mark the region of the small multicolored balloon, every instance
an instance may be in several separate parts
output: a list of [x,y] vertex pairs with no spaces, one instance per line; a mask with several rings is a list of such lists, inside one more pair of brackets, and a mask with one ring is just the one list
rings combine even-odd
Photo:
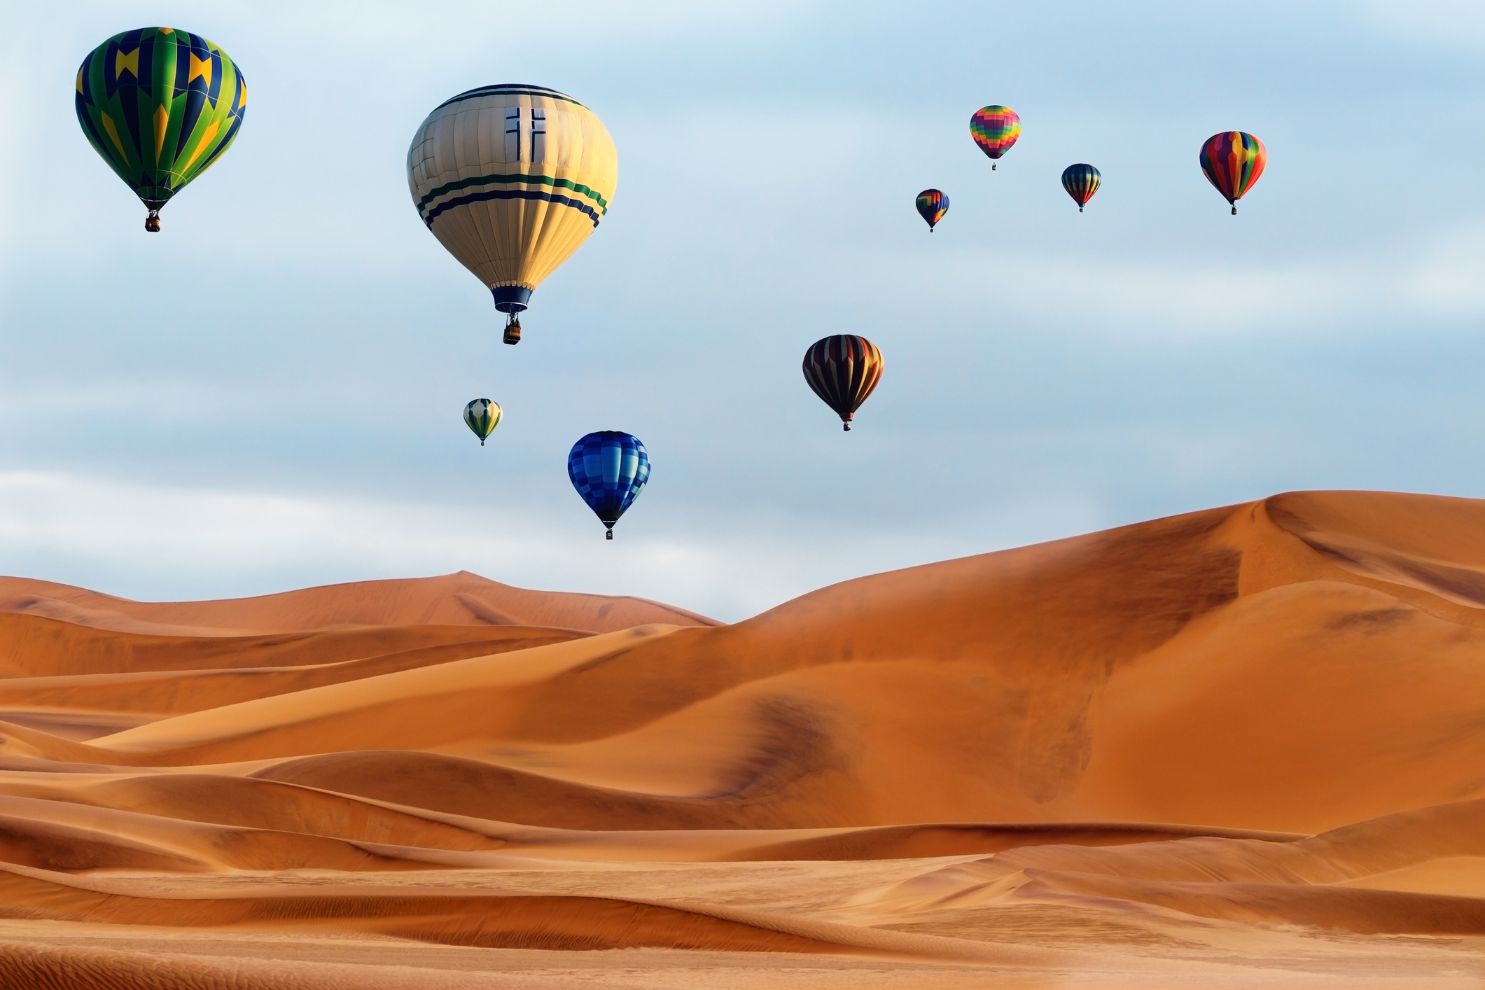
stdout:
[[1096,167],[1085,163],[1077,163],[1067,167],[1061,175],[1062,186],[1068,194],[1078,205],[1080,214],[1101,185],[1101,174]]
[[467,426],[480,440],[481,447],[485,445],[486,440],[500,423],[503,413],[499,404],[487,398],[478,398],[471,401],[466,405],[463,416]]
[[75,110],[88,142],[147,207],[146,231],[159,232],[160,210],[183,188],[215,162],[232,143],[245,117],[246,89],[241,71],[219,46],[195,34],[166,27],[148,27],[119,33],[99,45],[83,60],[75,81]]
[[949,198],[941,191],[937,189],[926,189],[918,194],[916,198],[916,208],[918,213],[927,223],[931,232],[946,213],[949,207]]
[[606,527],[606,539],[613,540],[613,527],[634,501],[649,479],[650,463],[645,446],[637,437],[621,431],[601,431],[588,434],[574,444],[568,456],[568,472],[572,485],[584,501]]
[[811,389],[840,417],[845,431],[849,431],[854,414],[878,385],[883,369],[883,358],[878,348],[866,338],[858,335],[831,335],[818,341],[807,350],[803,362],[803,373]]
[[999,105],[988,105],[972,114],[969,130],[974,141],[992,161],[992,171],[996,168],[995,162],[1013,147],[1021,134],[1020,117],[1010,108]]
[[1232,216],[1237,214],[1237,200],[1241,199],[1257,181],[1266,167],[1266,148],[1256,136],[1242,131],[1228,131],[1212,135],[1202,146],[1199,157],[1200,165],[1208,180],[1230,203]]

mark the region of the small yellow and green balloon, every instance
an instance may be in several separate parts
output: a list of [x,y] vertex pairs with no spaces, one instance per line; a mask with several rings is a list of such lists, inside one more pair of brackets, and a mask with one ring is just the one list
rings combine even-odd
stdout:
[[223,154],[236,137],[245,115],[246,89],[241,71],[219,46],[197,35],[166,27],[149,27],[118,33],[95,48],[83,61],[76,78],[75,108],[81,127],[93,148],[147,207],[146,231],[160,230],[159,212],[165,204]]
[[479,437],[481,446],[484,446],[487,439],[499,424],[503,414],[501,407],[489,398],[477,398],[467,403],[463,414],[465,423],[474,434]]

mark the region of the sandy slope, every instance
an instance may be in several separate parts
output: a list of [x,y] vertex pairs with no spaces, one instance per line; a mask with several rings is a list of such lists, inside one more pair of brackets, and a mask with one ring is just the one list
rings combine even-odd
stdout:
[[470,575],[317,588],[237,601],[148,604],[21,578],[0,578],[0,987],[1008,987],[1485,986],[1485,502],[1371,493],[1306,493],[845,582],[730,627],[649,601],[523,591]]

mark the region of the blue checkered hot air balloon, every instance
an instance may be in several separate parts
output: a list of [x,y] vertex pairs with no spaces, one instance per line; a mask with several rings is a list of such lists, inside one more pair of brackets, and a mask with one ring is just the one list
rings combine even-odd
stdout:
[[646,449],[639,439],[627,433],[616,431],[599,431],[583,436],[571,449],[568,459],[568,473],[573,486],[589,507],[607,528],[606,538],[613,540],[613,527],[633,502],[650,477],[650,463]]

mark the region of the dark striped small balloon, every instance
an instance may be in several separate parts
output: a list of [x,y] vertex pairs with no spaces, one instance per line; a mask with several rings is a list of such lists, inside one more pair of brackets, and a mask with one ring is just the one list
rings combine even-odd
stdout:
[[812,390],[840,416],[844,430],[850,430],[854,414],[877,386],[883,370],[883,358],[877,347],[865,338],[857,335],[832,335],[818,341],[807,350],[803,362],[803,373]]
[[929,226],[931,232],[946,213],[949,207],[949,199],[943,192],[937,189],[926,189],[919,193],[915,203],[917,211]]
[[1061,175],[1062,186],[1068,194],[1078,205],[1080,214],[1101,185],[1101,174],[1096,167],[1085,163],[1077,163],[1067,167]]

